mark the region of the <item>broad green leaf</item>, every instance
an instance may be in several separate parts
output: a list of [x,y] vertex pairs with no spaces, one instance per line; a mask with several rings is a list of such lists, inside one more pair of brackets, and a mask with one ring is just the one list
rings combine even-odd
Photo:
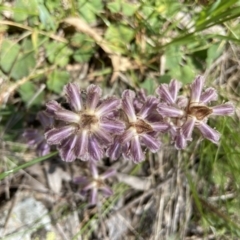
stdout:
[[185,63],[181,68],[181,79],[178,79],[185,84],[191,83],[194,79],[194,78],[196,75],[195,68],[190,59],[187,59],[186,65]]
[[219,45],[221,44],[214,44],[210,46],[207,51],[207,60],[206,58],[207,67],[209,67],[217,57],[219,57],[223,50],[221,46]]
[[50,63],[55,64],[61,67],[63,67],[67,65],[69,61],[69,58],[73,51],[65,44],[52,41],[53,42],[48,42],[45,44],[47,55],[47,57]]
[[123,2],[122,5],[122,10],[123,14],[129,17],[133,15],[135,13],[139,6],[137,5],[139,4],[134,3],[134,4],[126,2]]
[[169,46],[166,50],[165,54],[166,60],[166,68],[169,70],[174,69],[181,63],[182,57],[180,48],[177,46]]
[[92,23],[96,22],[96,15],[100,13],[103,8],[103,5],[102,0],[78,0],[78,6],[80,17],[85,19],[88,23]]
[[14,6],[14,17],[15,21],[20,22],[26,20],[28,17],[33,16],[38,14],[38,10],[37,1],[35,0],[16,0]]
[[144,82],[140,83],[140,87],[146,90],[147,90],[147,94],[154,94],[154,93],[156,86],[156,82],[153,80],[155,79],[147,78]]
[[113,13],[119,13],[121,10],[121,0],[115,0],[117,1],[107,3],[107,8]]
[[67,71],[63,71],[55,70],[48,76],[47,85],[48,89],[53,91],[57,93],[61,93],[63,89],[63,86],[67,83],[68,83],[70,75],[69,74]]
[[133,39],[134,35],[134,30],[129,27],[125,26],[121,24],[113,24],[109,26],[105,34],[105,39],[109,41],[111,44],[110,48],[111,47],[114,50],[121,52],[123,52],[126,45],[127,44]]
[[3,71],[7,73],[10,71],[14,63],[15,62],[20,50],[20,46],[19,44],[7,39],[4,39],[2,43],[0,55],[0,65]]
[[173,77],[168,74],[165,74],[161,76],[158,78],[158,81],[160,84],[165,83],[169,83],[172,78]]
[[11,76],[12,77],[17,80],[23,77],[28,76],[31,71],[35,66],[36,64],[35,55],[32,43],[29,39],[24,39],[24,40],[21,46],[21,51],[18,56],[17,60],[14,64],[10,74]]
[[36,97],[37,90],[38,92],[38,88],[35,83],[29,82],[24,83],[26,84],[21,85],[19,89],[18,88],[19,95],[20,93],[21,98],[26,105],[30,105],[29,104],[31,100],[31,105],[40,105],[43,101],[44,93],[42,92],[38,95]]
[[80,63],[89,61],[89,60],[95,51],[94,47],[95,45],[95,43],[88,37],[86,35],[77,33],[77,34],[74,35],[71,41],[73,46],[78,49],[75,51],[74,52],[73,57],[77,62],[81,62]]

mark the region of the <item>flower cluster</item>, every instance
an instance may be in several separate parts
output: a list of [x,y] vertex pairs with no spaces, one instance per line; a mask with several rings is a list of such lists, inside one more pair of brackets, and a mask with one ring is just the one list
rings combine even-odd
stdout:
[[183,149],[187,146],[187,142],[192,140],[192,135],[194,128],[198,129],[204,138],[208,139],[214,143],[218,143],[220,136],[219,132],[207,125],[208,118],[215,115],[229,115],[234,112],[234,108],[231,102],[216,106],[208,106],[209,103],[217,99],[217,93],[215,89],[209,88],[203,91],[204,79],[202,76],[198,76],[190,86],[190,96],[178,95],[181,88],[181,83],[176,80],[172,80],[169,84],[161,84],[156,91],[157,96],[147,96],[143,90],[136,93],[130,90],[124,90],[121,100],[116,97],[101,98],[102,92],[99,86],[91,85],[87,88],[86,93],[81,92],[76,84],[70,83],[65,86],[66,97],[71,110],[66,109],[57,102],[52,101],[47,104],[47,112],[56,120],[57,124],[46,131],[45,136],[48,144],[57,146],[62,159],[69,162],[79,159],[85,161],[96,162],[106,156],[114,160],[122,156],[137,163],[144,160],[145,156],[145,150],[148,149],[152,152],[157,152],[161,146],[160,135],[168,132],[171,136],[171,140],[177,149]]

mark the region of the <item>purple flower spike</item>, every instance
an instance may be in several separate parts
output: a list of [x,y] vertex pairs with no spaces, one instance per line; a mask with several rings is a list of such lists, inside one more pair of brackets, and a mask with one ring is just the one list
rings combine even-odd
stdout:
[[56,120],[60,121],[60,127],[48,130],[45,134],[48,143],[52,145],[57,145],[61,156],[64,161],[72,161],[78,158],[84,161],[98,161],[105,156],[105,150],[113,141],[114,136],[123,132],[125,128],[125,124],[116,118],[118,117],[113,118],[112,116],[117,116],[116,111],[120,109],[121,101],[114,97],[105,99],[101,99],[102,90],[97,85],[91,85],[87,88],[86,101],[83,101],[80,91],[75,84],[71,83],[65,86],[65,90],[68,102],[72,109],[72,111],[62,108],[57,102],[53,101],[47,104],[48,111],[51,112]]
[[88,177],[79,177],[75,178],[74,182],[77,183],[81,184],[82,189],[82,193],[85,195],[89,190],[90,192],[90,205],[96,205],[98,201],[98,193],[99,191],[106,197],[110,197],[113,193],[113,192],[110,187],[109,187],[105,184],[105,180],[115,175],[117,171],[110,169],[102,174],[99,175],[97,168],[97,167],[94,162],[90,161],[89,166],[91,174],[91,177],[87,178]]

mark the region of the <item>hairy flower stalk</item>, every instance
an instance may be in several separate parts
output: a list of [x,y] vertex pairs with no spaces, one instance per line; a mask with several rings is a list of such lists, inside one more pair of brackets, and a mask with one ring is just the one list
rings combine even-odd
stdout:
[[[162,117],[158,114],[156,110],[158,102],[157,98],[148,96],[143,104],[139,103],[139,104],[134,103],[136,100],[136,96],[134,92],[130,90],[125,90],[122,95],[122,107],[125,118],[126,129],[122,135],[115,137],[114,142],[109,148],[107,152],[108,156],[112,159],[117,159],[122,153],[124,158],[132,160],[137,163],[144,160],[145,156],[142,147],[143,146],[147,147],[150,151],[155,152],[159,150],[161,143],[156,135],[160,132],[165,131],[169,126],[161,121]],[[136,106],[139,106],[139,110],[138,110]]]
[[75,84],[71,83],[65,86],[65,91],[68,102],[72,110],[67,110],[55,101],[52,101],[47,104],[47,111],[53,115],[55,119],[61,122],[60,126],[47,131],[45,134],[48,144],[57,145],[62,159],[70,162],[78,158],[84,161],[90,160],[93,161],[98,161],[104,157],[105,149],[107,147],[112,143],[113,135],[121,134],[125,127],[124,123],[113,117],[115,111],[120,108],[121,101],[115,97],[111,97],[101,100],[102,90],[97,86],[91,85],[87,88],[86,99],[84,102],[81,92]]
[[107,186],[105,182],[107,178],[109,178],[115,175],[116,171],[112,169],[107,170],[107,171],[100,175],[99,175],[96,164],[97,163],[89,161],[89,167],[91,175],[91,177],[76,177],[74,180],[75,183],[80,184],[82,189],[81,193],[84,195],[89,191],[90,191],[90,204],[92,205],[96,205],[98,198],[98,193],[100,190],[102,194],[106,197],[110,197],[113,193],[110,187]]

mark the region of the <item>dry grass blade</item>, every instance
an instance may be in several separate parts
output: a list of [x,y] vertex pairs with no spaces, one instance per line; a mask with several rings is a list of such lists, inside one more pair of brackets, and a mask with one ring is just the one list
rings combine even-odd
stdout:
[[120,72],[124,72],[125,71],[131,67],[131,63],[130,62],[127,58],[120,55],[112,51],[110,47],[109,48],[109,43],[99,35],[97,31],[89,26],[86,22],[79,18],[74,17],[70,17],[65,19],[64,22],[73,26],[80,32],[81,32],[92,38],[108,55],[111,60],[113,68],[113,73],[111,78],[111,82],[114,82],[117,78]]

